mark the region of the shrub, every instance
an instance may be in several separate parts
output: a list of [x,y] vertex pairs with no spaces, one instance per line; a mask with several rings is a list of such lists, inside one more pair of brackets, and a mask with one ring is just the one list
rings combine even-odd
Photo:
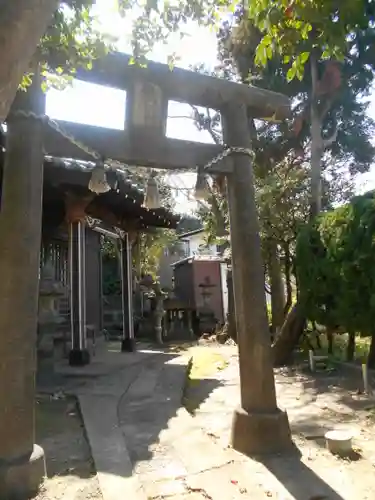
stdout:
[[347,331],[355,331],[365,335],[373,334],[375,325],[375,192],[369,192],[364,195],[355,197],[350,203],[335,210],[321,215],[301,230],[297,239],[296,256],[296,268],[300,293],[300,300],[307,318],[329,327],[342,327]]

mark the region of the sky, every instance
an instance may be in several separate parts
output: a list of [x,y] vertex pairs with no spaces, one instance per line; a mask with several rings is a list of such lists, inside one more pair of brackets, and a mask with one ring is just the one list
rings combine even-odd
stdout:
[[[62,91],[50,90],[47,95],[47,113],[50,117],[61,120],[77,122],[122,130],[124,126],[126,101],[126,92],[119,90],[86,83],[75,80],[72,85]],[[148,58],[163,63],[167,62],[168,55],[175,53],[179,58],[176,65],[187,69],[195,64],[204,63],[207,68],[214,68],[216,61],[216,36],[213,31],[190,23],[184,30],[190,34],[181,39],[178,34],[170,36],[168,44],[156,46]],[[191,110],[189,105],[174,102],[170,102],[168,112],[167,135],[169,137],[199,142],[212,142],[209,132],[199,132],[190,118]],[[95,12],[98,16],[101,29],[118,38],[117,50],[129,53],[129,31],[130,24],[119,17],[116,11],[116,0],[96,0]],[[174,191],[176,202],[176,210],[180,212],[189,212],[197,208],[196,202],[192,199],[192,191],[188,192],[184,188],[193,188],[195,181],[195,174],[172,175],[167,183],[183,190]],[[371,171],[358,177],[356,184],[358,193],[368,189],[375,188],[375,164]],[[369,114],[375,119],[375,100],[373,99],[369,108]]]

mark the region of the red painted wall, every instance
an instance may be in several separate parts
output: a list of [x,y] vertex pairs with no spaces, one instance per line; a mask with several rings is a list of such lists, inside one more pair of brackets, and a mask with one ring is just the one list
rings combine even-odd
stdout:
[[204,288],[198,285],[208,283],[215,286],[208,287],[207,290],[211,295],[208,302],[210,307],[214,312],[216,319],[220,322],[224,321],[223,309],[222,292],[221,282],[220,265],[220,261],[201,261],[197,260],[193,262],[194,283],[195,303],[198,310],[204,305],[202,294]]

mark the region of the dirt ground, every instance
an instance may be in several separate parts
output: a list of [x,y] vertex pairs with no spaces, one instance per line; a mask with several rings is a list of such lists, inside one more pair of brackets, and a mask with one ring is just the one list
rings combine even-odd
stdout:
[[34,500],[103,500],[99,487],[87,440],[75,399],[58,396],[54,397],[48,396],[39,396],[36,405],[36,442],[43,447],[46,457],[48,477],[39,494]]
[[[329,500],[374,500],[375,493],[375,398],[363,394],[360,371],[329,367],[325,370],[312,374],[305,367],[296,366],[291,368],[277,370],[275,374],[279,407],[287,410],[297,453],[293,456],[275,456],[263,462],[247,459],[243,465],[248,474],[255,479],[264,494],[263,498],[274,498],[280,500]],[[199,424],[215,442],[226,448],[230,441],[230,434],[233,411],[239,400],[238,371],[238,359],[236,349],[227,347],[219,348],[212,346],[212,350],[222,355],[222,359],[210,373],[204,369],[205,360],[201,356],[197,357],[198,366],[192,368],[192,376],[185,394],[185,405]],[[344,428],[353,434],[353,454],[345,459],[340,459],[330,454],[325,445],[325,431]],[[210,366],[213,354],[206,354]]]

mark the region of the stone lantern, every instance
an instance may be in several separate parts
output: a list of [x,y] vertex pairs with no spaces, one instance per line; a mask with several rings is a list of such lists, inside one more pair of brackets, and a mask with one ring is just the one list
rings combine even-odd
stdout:
[[46,369],[46,364],[53,372],[54,350],[53,336],[56,330],[56,327],[64,321],[61,317],[55,305],[55,301],[65,295],[65,286],[60,282],[55,280],[54,275],[54,269],[51,261],[47,261],[41,270],[39,290],[38,325],[38,362],[43,364]]

